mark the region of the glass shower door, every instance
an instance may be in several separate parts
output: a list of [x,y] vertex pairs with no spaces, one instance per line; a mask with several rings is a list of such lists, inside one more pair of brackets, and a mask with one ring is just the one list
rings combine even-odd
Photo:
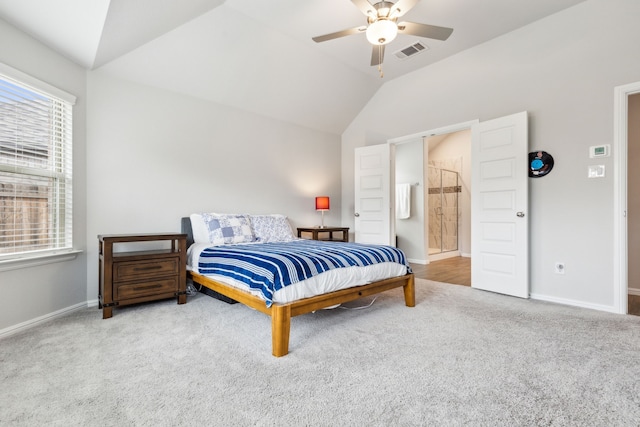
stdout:
[[428,214],[429,237],[429,247],[428,251],[429,255],[458,250],[458,194],[460,191],[459,180],[459,176],[457,172],[433,167],[429,167],[428,172],[429,192],[428,196],[429,216]]

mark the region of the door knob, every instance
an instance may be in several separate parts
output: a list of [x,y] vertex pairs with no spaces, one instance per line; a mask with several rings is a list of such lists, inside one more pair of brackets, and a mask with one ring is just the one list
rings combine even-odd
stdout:
[[360,214],[356,212],[354,215],[355,217],[359,217],[360,215]]
[[525,216],[525,213],[523,212],[517,212],[516,216],[521,218]]

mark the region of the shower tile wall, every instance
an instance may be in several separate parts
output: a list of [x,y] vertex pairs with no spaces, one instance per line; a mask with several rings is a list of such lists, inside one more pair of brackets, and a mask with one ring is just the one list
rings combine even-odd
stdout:
[[[428,170],[429,195],[429,253],[436,253],[444,251],[458,250],[458,225],[459,221],[458,196],[461,190],[457,177],[455,173],[440,173],[440,168],[460,172],[461,159],[452,159],[443,161],[430,161],[428,166],[434,166]],[[442,198],[440,194],[440,182],[442,174]]]

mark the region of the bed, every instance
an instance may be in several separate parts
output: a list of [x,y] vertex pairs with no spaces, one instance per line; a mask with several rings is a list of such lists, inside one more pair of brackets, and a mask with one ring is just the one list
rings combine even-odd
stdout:
[[272,328],[272,355],[278,357],[288,354],[291,318],[300,315],[331,307],[396,288],[403,287],[406,307],[415,307],[415,292],[414,277],[402,251],[388,246],[363,245],[346,243],[311,241],[294,237],[286,217],[282,215],[257,215],[211,214],[193,214],[181,220],[182,232],[187,234],[188,256],[187,276],[195,285],[207,290],[209,294],[228,302],[239,302],[270,316]]

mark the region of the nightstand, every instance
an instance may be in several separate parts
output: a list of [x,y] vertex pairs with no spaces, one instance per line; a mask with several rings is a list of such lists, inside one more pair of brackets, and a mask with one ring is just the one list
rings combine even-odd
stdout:
[[[186,304],[186,234],[165,233],[161,234],[112,235],[99,235],[99,308],[103,310],[103,320],[112,317],[112,311],[113,307],[121,306],[162,299],[177,297],[177,304]],[[146,250],[138,250],[127,252],[114,252],[114,244],[126,243],[135,246],[144,242],[170,241],[170,249]]]
[[[328,241],[332,241],[349,242],[349,227],[297,227],[298,238],[302,238],[304,233],[311,233],[311,239],[315,240]],[[335,237],[333,233],[341,233],[341,237]]]

